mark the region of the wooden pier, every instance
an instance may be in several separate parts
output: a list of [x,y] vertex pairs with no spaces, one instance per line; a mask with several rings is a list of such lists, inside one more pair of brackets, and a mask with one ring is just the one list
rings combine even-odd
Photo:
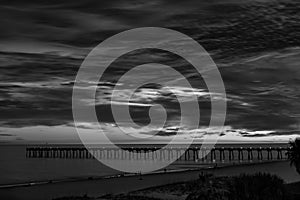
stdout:
[[248,147],[247,148],[241,147],[224,148],[224,147],[209,148],[191,147],[187,149],[181,148],[170,148],[161,150],[157,147],[140,147],[122,148],[122,150],[114,148],[92,148],[88,150],[83,147],[26,147],[26,158],[45,158],[68,159],[92,159],[96,157],[102,159],[113,159],[128,160],[145,159],[172,160],[179,157],[178,161],[210,162],[230,162],[237,161],[241,162],[245,160],[250,161],[257,160],[255,161],[270,160],[282,160],[287,159],[286,153],[289,148],[277,147],[260,147],[256,148]]

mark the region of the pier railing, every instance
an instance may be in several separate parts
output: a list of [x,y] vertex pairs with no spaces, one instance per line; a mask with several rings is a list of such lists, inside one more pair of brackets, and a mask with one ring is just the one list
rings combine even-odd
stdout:
[[[88,150],[83,147],[26,147],[26,158],[52,158],[75,159],[92,159],[96,157],[103,159],[161,159],[168,160],[174,158],[174,156],[179,157],[179,161],[209,162],[242,161],[246,160],[250,161],[255,160],[259,161],[266,160],[282,160],[287,159],[286,153],[289,149],[285,147],[260,147],[256,148],[248,147],[231,147],[227,148],[223,147],[207,148],[191,147],[187,149],[181,148],[172,148],[156,151],[160,148],[154,147],[143,147],[121,148],[126,151],[120,151],[120,149],[112,148],[93,148]],[[150,152],[155,152],[154,154],[150,154]]]

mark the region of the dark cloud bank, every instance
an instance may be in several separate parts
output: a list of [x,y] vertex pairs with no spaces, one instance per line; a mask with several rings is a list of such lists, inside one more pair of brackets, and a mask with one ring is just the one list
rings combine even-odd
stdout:
[[[39,125],[53,126],[72,123],[71,101],[73,84],[77,70],[89,50],[108,37],[121,31],[136,27],[155,26],[170,28],[183,32],[198,41],[213,57],[223,77],[228,97],[228,113],[226,124],[238,129],[261,130],[276,130],[279,135],[299,130],[300,103],[300,72],[299,68],[300,58],[300,19],[299,15],[300,7],[299,1],[216,1],[209,3],[194,1],[181,2],[167,1],[94,1],[90,0],[80,1],[29,1],[2,1],[0,8],[0,24],[2,28],[0,34],[0,113],[0,122],[2,127],[19,127]],[[124,73],[128,66],[137,64],[135,57],[140,62],[156,61],[165,63],[179,69],[184,73],[191,74],[188,64],[173,55],[163,52],[133,52],[112,65],[99,87],[101,102],[96,106],[102,122],[113,122],[108,102],[110,93],[119,74]],[[133,103],[160,103],[168,109],[171,122],[177,119],[179,114],[176,102],[171,94],[160,93],[151,99],[138,99]],[[201,108],[203,125],[207,124],[210,112],[210,100],[203,95],[199,100]],[[148,116],[143,114],[148,106],[132,106],[132,116],[140,123],[147,123]],[[195,88],[206,90],[204,82],[196,76],[190,76]],[[139,91],[141,96],[150,91],[161,91],[158,85],[150,85]]]

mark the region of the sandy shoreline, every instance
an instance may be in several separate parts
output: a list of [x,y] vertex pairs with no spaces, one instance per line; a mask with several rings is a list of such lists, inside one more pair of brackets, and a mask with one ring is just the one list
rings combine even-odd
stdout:
[[136,190],[183,181],[187,181],[197,179],[201,171],[214,174],[216,176],[231,176],[238,175],[242,173],[246,173],[251,174],[259,172],[263,172],[275,174],[285,180],[286,183],[290,183],[300,181],[300,176],[296,173],[295,169],[290,166],[288,161],[279,161],[281,162],[258,163],[222,167],[218,168],[198,169],[194,169],[183,171],[176,171],[165,173],[157,173],[139,176],[110,177],[94,179],[93,180],[87,179],[83,180],[65,181],[48,183],[17,187],[0,188],[0,195],[1,199],[9,199],[14,200],[25,199],[36,200],[49,199],[66,196],[78,196],[86,194],[96,197],[107,194],[112,194],[123,193]]
[[207,163],[200,165],[194,163],[190,163],[178,164],[171,165],[172,167],[166,169],[166,171],[163,170],[141,174],[135,173],[120,173],[108,175],[100,176],[75,177],[66,178],[62,179],[37,180],[33,180],[29,182],[21,182],[4,184],[0,184],[0,189],[5,189],[23,187],[36,186],[50,184],[63,183],[76,182],[96,180],[107,179],[113,179],[127,177],[136,177],[153,175],[157,174],[174,173],[181,173],[191,171],[208,171],[229,167],[245,166],[250,165],[270,163],[283,162],[284,161],[263,161],[261,162],[257,162],[249,163],[251,162],[237,163]]

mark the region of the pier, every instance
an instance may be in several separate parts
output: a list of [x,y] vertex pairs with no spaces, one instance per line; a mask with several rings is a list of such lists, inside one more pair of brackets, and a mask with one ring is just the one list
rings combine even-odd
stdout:
[[83,147],[26,147],[26,158],[43,158],[66,159],[93,159],[96,157],[102,159],[111,159],[128,160],[145,159],[172,160],[175,158],[179,157],[178,161],[205,162],[232,162],[236,161],[240,162],[247,161],[280,160],[287,159],[286,153],[289,148],[277,147],[260,147],[256,148],[248,147],[231,147],[227,148],[221,147],[209,148],[191,147],[187,149],[181,148],[175,148],[161,149],[160,152],[158,147],[132,147],[122,148],[122,150],[115,148],[95,148],[87,149]]

